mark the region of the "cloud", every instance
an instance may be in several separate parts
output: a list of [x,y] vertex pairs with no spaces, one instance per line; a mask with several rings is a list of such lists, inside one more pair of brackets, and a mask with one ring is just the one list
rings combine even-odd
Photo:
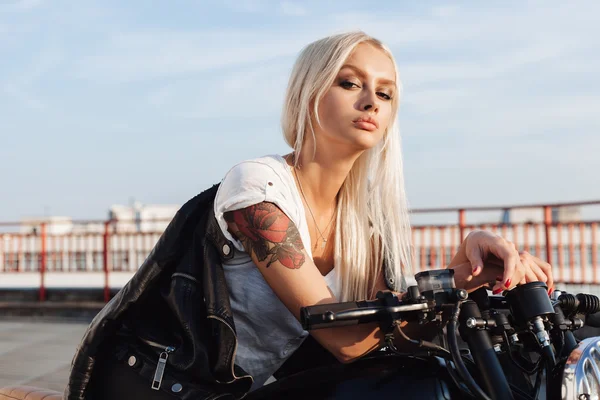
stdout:
[[297,2],[289,0],[282,1],[278,4],[272,0],[225,0],[222,4],[228,9],[234,12],[239,13],[262,14],[276,14],[272,11],[277,11],[283,15],[296,17],[297,16],[303,16],[308,15],[308,9]]
[[401,80],[413,86],[436,83],[460,83],[468,81],[492,79],[527,65],[544,62],[549,62],[563,55],[569,48],[566,43],[554,43],[550,45],[542,44],[525,44],[520,46],[496,50],[494,54],[483,54],[475,55],[467,60],[456,61],[452,60],[444,61],[412,61],[400,62],[399,68]]
[[95,80],[99,79],[116,82],[139,81],[189,74],[200,73],[211,70],[240,67],[244,65],[296,54],[306,42],[306,34],[280,36],[265,32],[227,30],[227,31],[171,32],[125,33],[113,35],[104,48],[96,49],[95,53],[84,58],[75,64],[76,74],[79,78]]
[[[99,79],[118,82],[136,81],[194,73],[220,68],[232,68],[237,66],[295,54],[307,43],[330,33],[359,28],[382,39],[391,46],[400,47],[398,54],[402,55],[402,48],[408,46],[427,46],[434,51],[445,43],[463,42],[489,36],[478,31],[488,28],[490,24],[484,26],[480,23],[471,24],[458,21],[447,12],[444,17],[431,17],[411,18],[400,15],[352,13],[326,15],[313,19],[311,29],[304,27],[280,25],[270,29],[255,30],[243,29],[186,31],[114,32],[104,41],[104,45],[77,62],[75,66],[77,76],[88,79]],[[267,7],[264,1],[228,2],[248,12],[257,12]],[[283,13],[304,14],[307,10],[288,0],[279,4]],[[452,69],[445,68],[440,75],[439,63],[429,63],[426,67],[443,79]],[[537,49],[523,49],[525,57],[531,57]],[[497,38],[506,33],[504,29],[491,34]],[[491,74],[482,65],[477,74]],[[457,63],[457,68],[462,68],[461,63]]]
[[29,108],[37,111],[41,111],[46,109],[46,105],[35,95],[29,92],[27,88],[20,87],[10,83],[7,83],[2,86],[2,91],[13,99]]
[[224,0],[222,4],[232,11],[242,13],[258,13],[263,11],[267,9],[267,4],[266,0]]
[[[538,67],[541,72],[563,66],[565,73],[583,71],[592,74],[600,61],[585,49],[597,47],[597,35],[589,35],[588,14],[596,5],[590,2],[586,9],[537,7],[538,3],[529,3],[518,10],[445,7],[435,7],[420,15],[407,15],[392,11],[385,13],[363,13],[358,11],[315,18],[310,30],[297,26],[275,26],[269,30],[243,29],[224,30],[123,32],[113,33],[103,45],[74,64],[75,76],[97,82],[120,84],[143,81],[153,85],[147,97],[150,104],[159,105],[167,112],[190,116],[222,115],[218,108],[208,115],[201,111],[214,108],[197,98],[208,90],[220,107],[231,104],[244,115],[254,109],[260,114],[275,109],[271,86],[262,84],[278,81],[280,94],[285,85],[283,70],[271,70],[276,80],[265,74],[244,80],[244,89],[232,95],[227,89],[250,71],[283,62],[288,69],[299,50],[310,41],[330,33],[360,28],[389,44],[397,58],[405,90],[403,106],[415,117],[437,116],[438,121],[428,121],[408,131],[409,135],[440,130],[439,120],[443,118],[445,128],[460,130],[465,137],[479,134],[516,136],[523,133],[521,126],[542,129],[557,123],[564,124],[591,119],[595,102],[594,98],[568,97],[573,103],[556,102],[551,96],[538,96],[531,105],[535,91],[526,92],[533,72],[521,73],[528,68]],[[265,10],[266,1],[230,2],[249,12]],[[292,10],[294,4],[288,1],[279,4]],[[246,93],[251,93],[255,101],[247,104]],[[565,25],[557,30],[556,21]],[[254,104],[269,105],[263,108]]]
[[0,81],[0,85],[3,89],[4,93],[31,109],[38,110],[42,110],[46,109],[46,105],[39,97],[36,93],[35,84],[44,77],[61,64],[65,56],[61,48],[52,45],[45,47],[32,58],[28,65],[23,68],[18,74],[10,76],[3,76]]
[[[329,21],[339,29],[361,29],[370,34],[381,39],[390,46],[414,45],[427,46],[423,51],[449,50],[444,54],[451,57],[463,54],[466,49],[492,53],[497,49],[517,44],[530,43],[550,45],[555,42],[561,43],[568,42],[571,46],[578,47],[584,42],[597,42],[596,16],[600,9],[600,3],[588,1],[576,4],[564,3],[550,7],[538,2],[519,2],[517,7],[483,7],[471,4],[469,8],[445,7],[434,7],[423,13],[409,13],[392,9],[384,13],[371,11],[364,12],[352,11],[338,13],[328,16]],[[452,54],[451,49],[456,49],[458,53]]]
[[304,16],[308,15],[308,10],[304,7],[297,3],[290,1],[282,1],[280,4],[280,9],[283,14],[289,16]]
[[[435,136],[438,132],[450,129],[465,137],[484,136],[500,136],[517,137],[527,131],[591,122],[597,101],[594,96],[583,97],[563,94],[563,102],[527,88],[536,75],[526,68],[538,68],[542,72],[555,68],[565,68],[565,80],[570,72],[583,71],[593,75],[599,60],[585,50],[598,40],[595,35],[587,35],[589,28],[576,22],[586,19],[585,13],[538,9],[528,5],[521,15],[513,11],[451,8],[433,9],[421,16],[395,14],[391,12],[385,15],[354,12],[316,20],[310,31],[299,27],[276,27],[270,30],[219,30],[114,33],[105,44],[75,64],[76,76],[94,81],[120,84],[143,81],[152,85],[146,101],[163,113],[186,118],[205,118],[230,115],[231,109],[240,116],[271,115],[277,110],[293,58],[305,44],[326,34],[352,29],[357,25],[390,45],[398,61],[405,90],[402,108],[410,114],[404,130],[408,136]],[[257,1],[246,3],[245,8],[257,10],[266,3]],[[556,19],[565,23],[565,28],[556,31]]]
[[431,15],[435,17],[445,18],[452,17],[456,16],[461,10],[456,6],[451,6],[445,5],[443,6],[434,6],[431,10]]
[[8,4],[0,4],[0,12],[27,12],[37,8],[41,6],[44,2],[44,0],[16,0],[12,2],[8,2]]
[[148,103],[156,108],[156,112],[173,117],[190,119],[199,119],[230,120],[240,118],[259,118],[267,116],[278,116],[283,100],[284,92],[289,74],[289,67],[286,63],[265,63],[224,74],[186,79],[164,85],[148,94]]

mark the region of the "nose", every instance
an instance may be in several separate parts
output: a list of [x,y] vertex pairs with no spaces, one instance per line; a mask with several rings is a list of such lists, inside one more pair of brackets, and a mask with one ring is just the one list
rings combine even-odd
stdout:
[[362,110],[366,111],[370,111],[376,113],[379,111],[379,102],[377,97],[375,93],[371,93],[369,90],[364,96],[362,100],[359,108]]
[[[374,108],[374,105],[371,104],[367,104],[362,108],[366,111],[368,111]],[[373,110],[376,112],[379,110],[376,108]]]

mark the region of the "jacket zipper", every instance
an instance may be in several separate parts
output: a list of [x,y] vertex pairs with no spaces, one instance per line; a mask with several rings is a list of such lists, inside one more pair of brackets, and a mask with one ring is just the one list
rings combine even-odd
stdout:
[[143,338],[139,338],[143,341],[152,347],[159,348],[163,350],[160,354],[158,360],[151,387],[154,390],[159,390],[161,386],[164,373],[169,354],[175,351],[175,347],[171,346],[165,346],[153,341]]
[[224,383],[228,384],[233,382],[237,379],[249,377],[253,384],[253,378],[251,375],[247,375],[240,377],[236,376],[234,369],[234,362],[238,344],[237,336],[234,330],[229,323],[222,318],[212,315],[207,316],[207,318],[215,319],[226,325],[230,330],[234,336],[235,340],[234,350],[233,351],[231,363],[231,373],[234,379],[228,382],[221,382],[217,380],[220,383]]
[[[159,390],[169,353],[175,351],[175,348],[171,346],[165,346],[159,343],[146,339],[140,337],[141,340],[151,346],[165,350],[160,355],[151,389]],[[233,380],[227,382],[223,382],[216,380],[219,383],[224,383],[228,384],[233,382],[237,379],[244,378],[250,378],[252,383],[254,382],[252,375],[246,375],[239,377],[234,373],[234,364],[235,356],[237,351],[238,343],[237,335],[234,330],[228,322],[222,318],[214,315],[210,315],[206,317],[214,319],[219,321],[229,328],[235,339],[235,343],[231,363],[231,373],[234,378]],[[213,399],[217,399],[224,394],[219,394]],[[157,377],[160,372],[160,379],[157,381]],[[164,353],[164,361],[161,360]],[[157,382],[157,387],[154,387]],[[246,396],[245,394],[242,398]]]

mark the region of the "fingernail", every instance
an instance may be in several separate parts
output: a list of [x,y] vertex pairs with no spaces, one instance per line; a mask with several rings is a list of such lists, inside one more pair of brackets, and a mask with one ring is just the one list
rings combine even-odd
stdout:
[[481,268],[479,265],[476,265],[473,269],[473,274],[477,274]]
[[507,289],[510,287],[511,283],[511,279],[507,279],[504,285]]
[[551,288],[548,290],[548,294],[551,295],[554,290],[555,289]]
[[499,288],[493,291],[494,296],[495,295],[496,295],[502,292],[503,289],[501,288]]

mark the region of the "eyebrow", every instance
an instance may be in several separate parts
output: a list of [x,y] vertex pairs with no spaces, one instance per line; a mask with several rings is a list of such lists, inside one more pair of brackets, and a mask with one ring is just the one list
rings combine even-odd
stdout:
[[[345,64],[341,67],[340,71],[345,68],[351,69],[352,70],[359,75],[364,78],[366,75],[364,71],[357,67],[353,65],[349,64]],[[390,85],[396,87],[396,85],[395,81],[384,78],[379,78],[378,81],[384,84]]]

